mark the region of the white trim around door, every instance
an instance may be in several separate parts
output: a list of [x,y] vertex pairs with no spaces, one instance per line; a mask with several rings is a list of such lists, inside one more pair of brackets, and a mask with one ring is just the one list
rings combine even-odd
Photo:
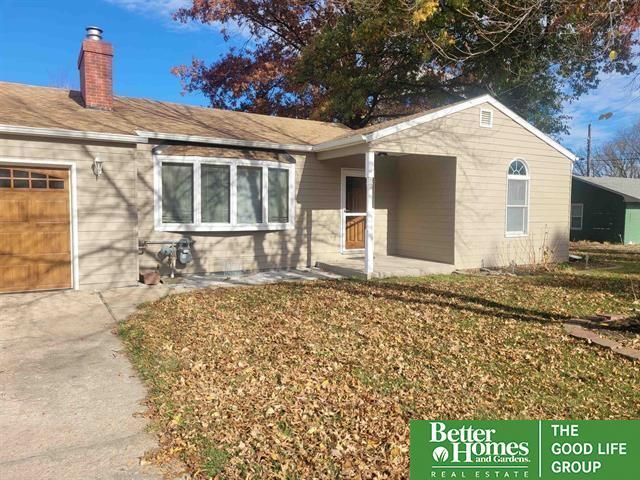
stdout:
[[65,168],[69,169],[70,177],[70,185],[69,192],[70,196],[71,222],[70,234],[71,238],[71,255],[72,259],[71,264],[71,281],[72,289],[78,290],[80,286],[79,275],[78,231],[77,196],[77,183],[76,166],[75,162],[51,160],[38,160],[19,158],[0,157],[0,165],[11,165],[29,167],[42,167]]
[[365,169],[343,168],[341,170],[341,196],[340,219],[340,246],[339,250],[341,254],[363,253],[365,249],[345,249],[346,225],[346,218],[350,216],[362,216],[366,217],[366,211],[362,212],[356,212],[346,213],[346,177],[357,177],[366,178]]

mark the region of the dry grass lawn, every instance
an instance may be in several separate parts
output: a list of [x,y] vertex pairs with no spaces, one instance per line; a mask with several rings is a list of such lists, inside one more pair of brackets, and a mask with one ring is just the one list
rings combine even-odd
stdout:
[[157,461],[177,455],[197,478],[408,478],[408,419],[489,419],[530,418],[619,419],[640,417],[640,364],[566,336],[560,324],[564,318],[601,312],[633,313],[636,306],[634,291],[640,292],[640,248],[606,249],[584,244],[576,248],[590,251],[594,264],[617,264],[617,269],[587,270],[563,265],[552,271],[515,277],[496,276],[486,277],[448,276],[368,282],[339,281],[209,290],[171,296],[140,309],[120,329],[133,361],[150,386],[149,406],[162,445]]

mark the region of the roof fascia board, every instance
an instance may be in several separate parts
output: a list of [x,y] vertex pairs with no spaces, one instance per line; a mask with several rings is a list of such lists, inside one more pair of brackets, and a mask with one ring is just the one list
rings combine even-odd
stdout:
[[219,138],[202,136],[143,131],[136,131],[136,134],[142,137],[163,140],[170,140],[194,143],[201,143],[241,147],[271,149],[276,150],[311,151],[312,145],[292,144],[284,144],[269,142]]
[[364,135],[355,135],[353,136],[345,137],[334,140],[329,141],[314,145],[312,150],[315,152],[319,152],[336,149],[337,148],[347,147],[367,142],[367,137]]
[[20,135],[38,136],[56,138],[62,138],[94,140],[122,143],[147,143],[146,139],[136,135],[116,134],[97,132],[72,130],[52,128],[47,128],[20,126],[0,124],[0,133],[6,133]]
[[640,198],[635,197],[606,186],[604,186],[595,182],[590,181],[587,179],[574,175],[573,178],[594,187],[600,188],[611,193],[618,195],[622,197],[625,203],[633,203],[640,202]]

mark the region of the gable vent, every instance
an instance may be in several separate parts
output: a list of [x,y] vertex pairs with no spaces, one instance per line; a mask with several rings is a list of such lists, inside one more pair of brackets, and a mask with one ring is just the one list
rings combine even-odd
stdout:
[[483,127],[491,128],[493,123],[493,111],[489,110],[481,109],[480,112],[480,126]]

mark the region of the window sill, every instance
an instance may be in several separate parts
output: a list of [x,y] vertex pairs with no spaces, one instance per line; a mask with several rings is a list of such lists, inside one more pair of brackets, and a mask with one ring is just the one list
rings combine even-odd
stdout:
[[289,223],[284,224],[266,224],[244,225],[214,225],[170,224],[165,224],[155,225],[155,230],[165,232],[236,232],[267,231],[273,231],[290,230],[294,228],[293,224]]
[[507,238],[521,238],[530,236],[528,234],[528,233],[506,233],[505,236]]

